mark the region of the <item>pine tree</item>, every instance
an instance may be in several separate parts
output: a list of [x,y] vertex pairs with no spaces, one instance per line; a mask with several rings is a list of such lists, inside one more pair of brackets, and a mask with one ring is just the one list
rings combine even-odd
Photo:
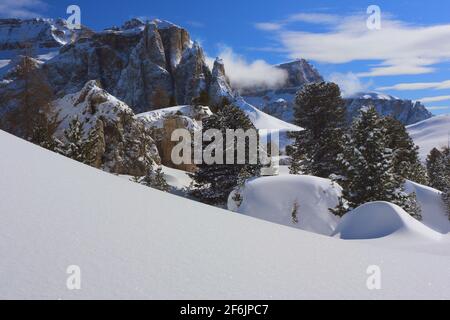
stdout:
[[339,166],[337,159],[337,155],[342,152],[342,147],[341,138],[344,131],[345,121],[345,113],[344,104],[339,87],[336,84],[323,82],[307,85],[297,94],[295,110],[295,124],[305,129],[304,131],[293,133],[290,136],[295,139],[295,143],[291,146],[287,148],[288,155],[292,158],[292,164],[290,168],[291,173],[296,174],[303,173],[326,178],[333,174],[338,174]]
[[403,178],[425,185],[429,184],[428,183],[427,173],[419,158],[419,147],[415,145],[412,139],[409,135],[404,125],[397,120],[391,117],[386,117],[384,120],[384,124],[387,130],[386,134],[388,138],[388,142],[387,147],[393,151],[393,161],[394,171]]
[[17,103],[17,107],[6,113],[1,125],[3,129],[31,142],[54,151],[58,144],[57,140],[53,137],[59,125],[58,119],[58,115],[54,108],[53,102],[54,98],[53,90],[49,84],[45,75],[40,68],[38,62],[32,58],[32,50],[28,48],[15,69],[14,74],[17,80],[17,85],[20,92],[17,96],[13,98]]
[[361,116],[355,120],[349,133],[344,136],[345,144],[343,152],[338,158],[341,162],[343,175],[338,177],[337,180],[343,188],[343,198],[340,202],[340,207],[332,211],[341,216],[348,211],[366,203],[376,201],[386,201],[399,205],[413,215],[419,216],[414,203],[414,198],[409,196],[403,191],[404,179],[395,170],[394,161],[395,157],[391,149],[387,148],[390,142],[387,133],[387,129],[382,118],[380,118],[375,109],[371,107],[366,109],[361,112]]
[[448,156],[449,152],[445,150],[441,151],[436,148],[433,148],[427,158],[427,170],[429,178],[430,186],[436,189],[441,191],[445,190],[448,186],[450,181],[448,173],[450,170],[446,169],[448,168]]
[[105,151],[105,146],[103,129],[103,125],[102,121],[98,121],[94,127],[90,131],[86,140],[82,144],[83,161],[86,164],[96,168],[100,168],[102,161],[101,157]]
[[170,191],[170,187],[166,180],[162,171],[162,168],[158,168],[155,172],[155,170],[151,169],[148,173],[141,181],[141,183],[147,186],[161,191],[168,192]]
[[235,193],[232,199],[236,204],[238,208],[241,206],[244,200],[242,194],[244,190],[246,182],[253,177],[253,173],[249,170],[250,169],[246,167],[241,170],[241,171],[238,176],[236,190],[235,188]]
[[[249,154],[247,151],[245,164],[237,164],[237,152],[236,147],[237,143],[235,140],[234,147],[235,152],[234,157],[234,164],[226,164],[226,153],[217,156],[223,157],[223,164],[209,164],[203,163],[198,165],[198,170],[189,176],[194,180],[190,189],[190,194],[194,197],[205,203],[215,205],[226,203],[231,192],[235,189],[238,184],[239,175],[245,171],[251,176],[255,176],[259,175],[260,165],[249,163]],[[221,130],[222,137],[226,137],[226,129],[236,130],[241,129],[245,131],[251,129],[256,130],[253,124],[244,112],[240,109],[231,105],[224,107],[215,114],[203,121],[203,133],[211,129]],[[226,139],[223,140],[223,150],[227,150]],[[246,145],[246,150],[249,150],[249,142],[247,138]],[[208,146],[203,145],[203,151]]]
[[70,121],[69,128],[64,131],[66,142],[64,155],[76,161],[84,163],[86,159],[85,157],[84,142],[84,131],[83,126],[76,116]]

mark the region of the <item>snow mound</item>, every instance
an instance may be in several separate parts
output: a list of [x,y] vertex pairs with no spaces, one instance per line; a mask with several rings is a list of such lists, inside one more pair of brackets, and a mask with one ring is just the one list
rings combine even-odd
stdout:
[[425,186],[409,181],[407,181],[405,185],[405,190],[409,193],[416,193],[417,199],[420,206],[422,210],[422,216],[423,218],[422,223],[434,230],[440,233],[445,234],[450,232],[450,221],[445,211],[444,204],[442,200],[441,192],[437,190],[430,187]]
[[[338,204],[338,200],[341,195],[342,189],[337,185],[332,183],[331,180],[308,176],[302,176],[293,175],[289,176],[264,177],[251,180],[247,182],[244,188],[240,193],[243,198],[242,204],[238,207],[234,200],[235,192],[231,193],[227,209],[243,214],[282,225],[289,226],[308,231],[324,235],[330,235],[338,224],[339,218],[329,212],[329,208],[335,208]],[[293,213],[296,210],[295,219]]]
[[340,222],[333,235],[342,239],[349,240],[354,240],[377,239],[392,236],[410,237],[415,239],[426,238],[440,240],[442,236],[413,218],[401,208],[393,204],[386,202],[373,202],[365,204],[358,208],[346,214]]
[[416,145],[420,146],[420,156],[423,161],[425,161],[428,155],[433,148],[441,148],[447,146],[449,141],[450,127],[450,115],[439,115],[412,125],[408,126],[407,129],[410,135],[414,141]]

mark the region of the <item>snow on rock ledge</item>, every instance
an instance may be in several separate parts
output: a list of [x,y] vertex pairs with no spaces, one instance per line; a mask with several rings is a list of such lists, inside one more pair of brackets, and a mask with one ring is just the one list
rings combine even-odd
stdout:
[[100,139],[103,143],[103,148],[99,148],[97,155],[98,162],[96,166],[113,173],[142,176],[146,174],[153,163],[161,163],[157,147],[149,132],[141,122],[137,120],[131,108],[126,104],[99,87],[97,81],[88,81],[82,90],[74,94],[70,94],[54,102],[61,122],[56,135],[64,141],[64,131],[68,128],[71,121],[77,118],[82,125],[86,138],[92,130],[96,129]]
[[229,198],[228,209],[246,215],[279,224],[289,226],[308,231],[324,235],[330,235],[335,229],[340,219],[330,213],[329,208],[335,208],[338,204],[338,200],[341,195],[342,190],[340,186],[331,182],[331,180],[308,176],[293,176],[263,177],[248,181],[244,188],[240,193],[243,199],[242,203],[239,207],[233,199],[237,192],[232,193]]
[[411,237],[415,239],[426,238],[434,240],[438,240],[443,236],[413,218],[401,208],[396,205],[386,202],[371,202],[363,205],[344,216],[335,231],[333,236],[346,240],[353,240],[376,239],[392,236]]

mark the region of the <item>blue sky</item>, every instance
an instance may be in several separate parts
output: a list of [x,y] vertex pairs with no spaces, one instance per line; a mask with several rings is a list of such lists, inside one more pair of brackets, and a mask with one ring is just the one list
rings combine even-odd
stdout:
[[[248,0],[208,1],[204,0],[186,1],[177,0],[139,1],[99,0],[95,1],[35,0],[0,0],[0,16],[29,17],[35,15],[46,17],[67,17],[66,9],[71,3],[80,6],[82,13],[82,23],[96,30],[120,24],[133,17],[158,18],[171,21],[188,29],[194,39],[200,42],[209,56],[223,55],[233,77],[238,81],[252,73],[256,79],[277,77],[276,73],[271,72],[269,65],[305,57],[312,62],[326,79],[338,82],[347,93],[363,90],[378,90],[403,98],[423,100],[434,113],[450,113],[450,2],[441,0],[375,1],[268,0],[264,1]],[[368,5],[377,4],[381,9],[381,30],[369,30],[366,25]]]

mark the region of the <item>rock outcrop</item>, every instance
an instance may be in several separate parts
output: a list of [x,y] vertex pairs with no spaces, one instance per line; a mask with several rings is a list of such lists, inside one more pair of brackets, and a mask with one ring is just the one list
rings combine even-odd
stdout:
[[169,167],[185,171],[192,172],[196,171],[196,166],[193,164],[184,164],[178,165],[173,163],[172,158],[172,149],[180,143],[176,141],[172,141],[172,133],[178,129],[185,129],[193,135],[196,131],[201,130],[201,121],[213,114],[207,106],[181,106],[176,107],[153,111],[137,115],[136,118],[144,124],[146,128],[150,131],[156,142],[160,155],[162,164]]
[[86,138],[94,130],[100,142],[97,146],[95,159],[97,167],[113,173],[137,176],[145,176],[153,164],[160,164],[160,159],[156,145],[149,132],[139,120],[135,119],[135,115],[129,106],[112,96],[100,87],[96,81],[90,81],[78,92],[64,97],[55,101],[55,108],[59,115],[60,124],[57,133],[57,137],[64,142],[64,131],[68,128],[71,121],[76,118],[81,122]]
[[230,103],[235,100],[236,94],[233,89],[230,82],[229,78],[226,76],[225,67],[223,60],[219,58],[217,58],[214,63],[212,74],[212,79],[209,90],[209,105],[210,105],[216,108]]

